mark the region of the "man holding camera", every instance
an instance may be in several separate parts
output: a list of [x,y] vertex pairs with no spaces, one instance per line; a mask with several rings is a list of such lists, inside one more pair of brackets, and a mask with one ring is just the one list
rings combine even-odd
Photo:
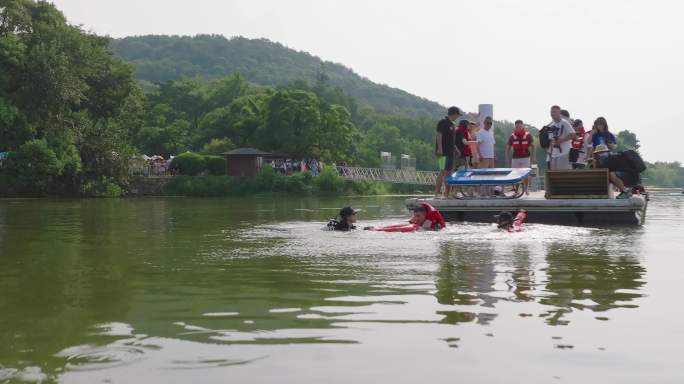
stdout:
[[553,105],[550,112],[552,121],[545,127],[548,133],[549,141],[547,160],[549,168],[553,170],[564,169],[573,169],[569,159],[570,151],[572,147],[572,140],[576,139],[576,134],[570,123],[566,120],[562,118],[561,109],[558,105]]

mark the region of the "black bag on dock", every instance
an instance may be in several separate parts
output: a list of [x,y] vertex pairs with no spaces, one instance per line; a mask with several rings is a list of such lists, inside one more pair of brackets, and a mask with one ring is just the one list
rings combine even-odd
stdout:
[[549,134],[551,130],[551,128],[547,126],[544,126],[539,132],[538,136],[540,145],[543,149],[548,149],[550,145],[551,140],[550,142]]
[[640,173],[644,172],[647,168],[644,162],[639,153],[634,150],[626,150],[621,152],[634,168],[636,170]]

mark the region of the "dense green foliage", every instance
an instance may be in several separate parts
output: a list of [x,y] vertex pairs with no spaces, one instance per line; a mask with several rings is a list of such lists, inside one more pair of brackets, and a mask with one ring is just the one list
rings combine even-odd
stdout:
[[206,167],[209,174],[214,175],[226,175],[226,161],[224,157],[220,156],[207,155],[205,158]]
[[184,78],[202,77],[212,79],[217,79],[240,72],[248,81],[261,85],[275,87],[288,85],[298,81],[327,85],[340,88],[362,104],[371,106],[381,112],[396,115],[403,115],[417,118],[438,116],[443,113],[443,107],[436,103],[410,94],[402,90],[374,83],[340,64],[328,62],[304,52],[300,52],[268,40],[237,37],[230,39],[216,35],[200,35],[195,37],[179,36],[151,36],[129,37],[113,41],[111,45],[114,51],[127,61],[135,65],[138,78],[150,82],[157,83]]
[[168,156],[187,151],[196,151],[211,154],[220,154],[236,147],[253,147],[290,156],[299,159],[316,157],[327,163],[342,163],[367,166],[380,166],[379,151],[387,151],[397,155],[403,153],[417,157],[417,166],[422,169],[434,169],[434,158],[431,144],[434,133],[434,121],[391,116],[379,113],[370,108],[359,108],[355,101],[340,89],[322,85],[312,86],[302,81],[278,88],[261,87],[248,82],[241,75],[235,75],[212,81],[189,79],[165,82],[147,96],[146,114],[143,126],[134,136],[136,142],[144,153]]
[[201,152],[203,153],[215,155],[220,155],[231,150],[235,148],[235,146],[230,139],[226,138],[218,139],[220,138],[213,138],[207,143],[203,145]]
[[655,162],[657,163],[647,165],[647,169],[643,176],[644,181],[647,185],[651,185],[661,187],[665,187],[684,188],[684,168],[680,163],[676,162],[669,163],[665,162]]
[[33,139],[24,143],[14,152],[10,153],[5,165],[5,174],[12,178],[17,192],[27,195],[41,195],[47,193],[55,179],[57,178],[62,170],[55,152],[52,150],[44,139]]
[[242,196],[266,193],[280,193],[302,195],[315,193],[322,194],[368,195],[385,194],[396,192],[411,193],[422,192],[419,186],[396,186],[384,183],[370,182],[353,182],[340,178],[334,170],[328,167],[324,168],[319,177],[313,177],[310,172],[297,173],[292,176],[285,176],[276,172],[271,167],[265,167],[257,177],[246,177],[212,176],[199,177],[177,176],[166,185],[164,193],[170,195],[208,197]]
[[175,170],[178,174],[190,176],[196,176],[207,170],[207,163],[205,157],[200,154],[189,152],[185,152],[175,157],[171,164],[171,169]]
[[79,28],[67,24],[64,16],[49,3],[26,0],[5,0],[0,5],[0,105],[0,151],[12,151],[7,167],[3,166],[4,180],[12,185],[10,193],[40,195],[54,192],[107,194],[109,181],[124,185],[128,169],[126,163],[133,151],[129,138],[129,131],[136,128],[142,109],[142,95],[133,78],[131,68],[112,55],[108,49],[108,39],[86,33]]
[[638,150],[640,147],[640,143],[635,134],[627,130],[621,131],[616,135],[616,139],[618,147],[618,150],[622,151],[623,150]]

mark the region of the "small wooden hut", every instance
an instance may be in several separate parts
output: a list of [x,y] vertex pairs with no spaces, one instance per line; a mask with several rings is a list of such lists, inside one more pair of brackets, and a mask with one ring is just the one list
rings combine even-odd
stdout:
[[264,159],[270,157],[270,153],[253,148],[237,148],[223,154],[226,160],[227,165],[226,169],[229,176],[257,176],[261,170]]

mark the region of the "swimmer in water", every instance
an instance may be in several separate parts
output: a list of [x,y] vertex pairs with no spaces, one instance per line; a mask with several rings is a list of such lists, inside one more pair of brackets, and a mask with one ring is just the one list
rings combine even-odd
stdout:
[[421,203],[413,209],[413,215],[409,222],[404,224],[397,224],[384,227],[375,228],[371,227],[363,228],[366,229],[375,231],[394,232],[413,232],[419,230],[438,231],[444,228],[446,224],[441,214],[432,206],[426,203]]
[[509,212],[502,212],[499,214],[494,216],[498,228],[505,230],[509,232],[516,232],[521,231],[525,219],[527,218],[527,214],[524,210],[520,210],[516,215],[514,219],[513,215]]
[[[413,217],[409,221],[409,223],[417,225],[420,229],[427,230],[435,230],[433,220],[428,219],[427,216],[428,212],[426,206],[418,205],[413,210]],[[435,223],[438,225],[440,223]]]
[[355,224],[357,220],[357,214],[361,210],[357,210],[349,206],[348,206],[341,209],[338,215],[340,219],[333,219],[328,222],[327,227],[329,230],[342,231],[348,231],[355,230],[356,228]]

